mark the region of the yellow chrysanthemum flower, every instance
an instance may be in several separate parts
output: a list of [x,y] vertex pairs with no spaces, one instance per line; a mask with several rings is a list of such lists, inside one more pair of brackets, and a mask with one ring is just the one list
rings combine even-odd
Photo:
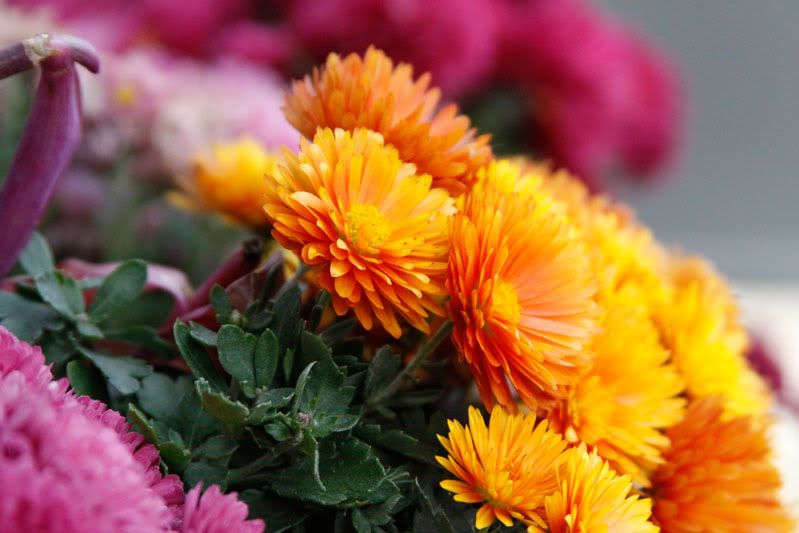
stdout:
[[726,412],[731,415],[760,414],[767,412],[771,404],[771,397],[766,384],[748,365],[745,356],[747,337],[738,317],[737,305],[727,285],[708,263],[696,258],[673,258],[670,265],[674,287],[672,293],[656,307],[655,313],[663,341],[672,352],[673,361],[684,377],[689,395],[694,398],[717,395],[723,396]]
[[375,317],[392,336],[399,337],[401,332],[397,314],[421,331],[430,332],[427,320],[430,313],[442,315],[439,301],[444,292],[444,279],[448,248],[448,221],[454,210],[453,201],[445,190],[431,187],[432,179],[428,174],[417,175],[414,166],[401,160],[395,148],[385,145],[381,135],[365,129],[350,131],[324,129],[317,132],[311,143],[303,139],[299,154],[285,153],[285,163],[268,177],[265,211],[273,227],[272,234],[281,244],[301,257],[317,276],[317,283],[332,294],[334,308],[340,316],[352,308],[363,327],[371,329]]
[[723,406],[720,397],[708,397],[693,402],[688,408],[685,419],[667,432],[672,445],[665,455],[666,462],[657,471],[653,482],[654,518],[665,531],[676,533],[711,532],[717,533],[756,532],[788,533],[795,530],[796,524],[780,503],[778,495],[781,484],[779,473],[770,460],[771,452],[767,435],[768,424],[747,416],[728,419],[723,415]]
[[266,190],[265,179],[266,175],[274,172],[278,161],[277,156],[263,149],[256,141],[245,138],[229,144],[218,144],[209,151],[196,156],[190,173],[178,177],[178,182],[184,191],[170,193],[169,199],[181,207],[192,210],[215,212],[236,223],[256,228],[267,226],[267,220],[262,209]]
[[667,284],[663,275],[662,266],[664,253],[648,229],[638,222],[633,212],[625,206],[613,203],[603,196],[591,195],[587,188],[578,180],[564,171],[550,172],[548,165],[528,163],[524,166],[531,174],[543,177],[542,185],[560,204],[580,231],[587,246],[598,283],[599,293],[612,293],[625,284],[637,284],[649,301],[657,301],[666,291]]
[[619,476],[610,467],[595,451],[589,454],[584,444],[566,451],[558,471],[559,489],[545,499],[546,516],[550,533],[657,533],[660,529],[649,521],[653,501],[629,494],[634,490],[629,476]]
[[478,409],[470,406],[466,428],[457,421],[448,421],[449,431],[448,437],[438,436],[448,454],[447,458],[436,456],[438,462],[459,479],[442,480],[441,487],[453,493],[456,501],[467,503],[483,503],[477,513],[475,526],[479,529],[487,527],[497,519],[507,526],[511,526],[514,518],[526,524],[544,526],[543,513],[544,498],[557,489],[556,464],[566,445],[558,434],[547,429],[547,421],[536,422],[535,415],[512,415],[498,405],[492,410],[488,427]]
[[643,296],[635,285],[626,285],[614,294],[606,296],[600,302],[604,310],[600,323],[600,331],[593,339],[589,349],[594,356],[590,370],[580,378],[567,399],[557,405],[549,415],[554,429],[562,432],[568,441],[575,443],[584,442],[593,447],[620,472],[631,475],[636,483],[646,486],[648,482],[645,469],[651,465],[662,462],[661,452],[670,443],[661,430],[680,422],[684,413],[685,400],[679,396],[684,388],[684,382],[674,366],[669,363],[669,352],[661,345],[658,331],[651,319]]
[[397,148],[402,160],[415,164],[419,172],[430,174],[433,178],[435,187],[442,187],[454,194],[460,194],[470,187],[479,168],[492,159],[488,135],[476,137],[467,116],[458,115],[457,105],[452,104],[439,108],[440,90],[428,88],[431,79],[427,73],[414,81],[412,66],[402,63],[395,66],[382,51],[370,47],[362,57],[354,53],[343,58],[331,53],[323,69],[317,70],[303,80],[294,82],[292,91],[286,97],[285,114],[289,122],[305,136],[311,138],[318,128],[341,128],[349,130],[362,127],[381,133],[387,143]]
[[568,386],[576,380],[588,359],[585,348],[595,328],[596,306],[592,298],[595,290],[586,252],[567,219],[554,208],[548,197],[539,195],[534,183],[519,178],[518,168],[500,163],[489,165],[484,176],[467,196],[463,212],[454,218],[447,284],[450,296],[448,311],[454,325],[452,338],[474,375],[484,403],[489,408],[497,402],[511,410],[517,409],[510,385],[530,408],[550,405],[554,399],[564,397]]

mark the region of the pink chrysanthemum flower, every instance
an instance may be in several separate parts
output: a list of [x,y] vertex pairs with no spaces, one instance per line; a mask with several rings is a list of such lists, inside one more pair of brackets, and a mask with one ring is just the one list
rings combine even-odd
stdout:
[[265,525],[262,520],[247,520],[248,510],[246,504],[237,500],[236,493],[223,494],[215,484],[203,492],[200,483],[188,492],[184,506],[183,522],[180,533],[260,533],[264,531]]
[[86,418],[100,422],[105,427],[113,430],[117,435],[120,441],[129,451],[135,460],[143,467],[146,481],[146,486],[153,490],[164,502],[172,514],[175,523],[179,522],[182,512],[181,507],[185,498],[182,481],[177,475],[172,474],[164,476],[160,470],[160,455],[158,450],[154,445],[147,443],[142,435],[131,430],[131,426],[120,413],[110,409],[103,403],[85,396],[80,396],[75,399],[81,407]]
[[22,371],[15,370],[0,378],[0,523],[5,531],[67,532],[80,531],[85,533],[126,532],[135,533],[164,531],[170,524],[170,514],[161,498],[147,486],[144,471],[112,430],[85,416],[75,403],[57,404],[52,397],[27,379]]
[[0,378],[18,370],[24,377],[26,381],[45,387],[51,382],[52,376],[49,367],[45,366],[45,360],[41,350],[38,346],[32,346],[18,339],[4,327],[0,325]]

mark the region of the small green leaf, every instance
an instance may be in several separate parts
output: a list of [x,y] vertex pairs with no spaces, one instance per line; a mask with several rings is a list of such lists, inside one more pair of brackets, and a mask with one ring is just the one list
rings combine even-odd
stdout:
[[229,322],[234,310],[229,297],[222,286],[215,284],[210,291],[210,303],[216,315],[217,320],[221,325]]
[[144,325],[135,325],[126,328],[107,331],[104,332],[104,337],[109,340],[122,341],[138,346],[159,355],[165,357],[172,357],[177,355],[172,345],[164,340],[153,327]]
[[250,398],[255,398],[255,379],[253,363],[253,357],[258,338],[252,334],[247,333],[237,326],[233,325],[223,325],[217,335],[217,345],[220,363],[229,374],[240,382],[241,390]]
[[294,402],[292,408],[292,413],[296,415],[299,411],[304,391],[308,381],[311,372],[316,363],[317,362],[312,362],[303,370],[298,378],[295,388],[295,393]]
[[75,326],[78,334],[90,340],[98,340],[104,338],[104,334],[100,328],[82,316],[77,319]]
[[185,387],[175,381],[165,374],[156,372],[142,379],[141,387],[137,392],[137,398],[140,405],[147,413],[156,418],[162,420],[166,420],[177,415],[176,413],[181,394],[185,392]]
[[85,396],[102,401],[107,401],[107,392],[104,380],[97,369],[80,361],[72,361],[67,364],[66,373],[72,389],[77,395]]
[[124,356],[107,356],[93,351],[83,347],[78,347],[79,352],[93,363],[119,392],[124,395],[132,394],[139,390],[141,386],[141,379],[153,373],[153,368],[143,360]]
[[247,407],[241,403],[230,399],[225,395],[219,392],[213,391],[207,381],[203,379],[198,379],[195,383],[196,389],[202,404],[203,410],[213,417],[232,427],[236,427],[244,425],[249,414]]
[[43,236],[36,231],[32,236],[19,258],[20,265],[25,272],[34,277],[44,273],[53,272],[55,269],[53,255],[47,242]]
[[57,329],[63,327],[63,323],[59,313],[47,304],[32,301],[14,293],[0,291],[0,325],[6,328],[21,340],[32,343],[41,337],[45,329]]
[[428,464],[437,464],[434,458],[436,451],[429,443],[422,442],[398,429],[392,429],[386,430],[375,424],[363,424],[355,429],[354,434],[359,438],[371,444],[400,454],[417,461]]
[[201,482],[207,487],[213,485],[219,485],[224,491],[226,486],[225,480],[227,469],[221,466],[202,462],[192,462],[185,470],[182,475],[183,481],[187,486],[195,486]]
[[294,284],[283,292],[274,303],[272,309],[277,311],[276,316],[278,320],[277,335],[281,354],[285,353],[288,349],[294,347],[301,327],[300,318],[300,312],[301,290],[296,284]]
[[195,376],[195,377],[204,379],[215,388],[220,391],[227,390],[227,383],[214,365],[205,349],[192,341],[189,328],[184,322],[176,321],[173,329],[175,341],[182,356]]
[[217,347],[217,333],[205,327],[198,323],[190,322],[189,325],[191,336],[193,339],[202,344],[209,347]]
[[84,311],[84,302],[82,294],[74,279],[65,276],[59,272],[47,272],[36,277],[35,280],[36,288],[43,300],[51,305],[59,314],[73,320]]
[[256,345],[253,357],[253,363],[255,375],[255,384],[257,389],[265,389],[270,386],[274,378],[277,367],[279,355],[279,344],[277,338],[272,330],[266,330],[260,337]]
[[135,299],[144,289],[147,278],[147,266],[142,260],[130,260],[121,264],[106,278],[98,290],[89,310],[89,314],[96,322],[104,319],[114,311],[127,305]]
[[233,439],[226,435],[215,435],[196,447],[193,451],[193,456],[195,459],[204,458],[212,460],[227,459],[234,453],[239,446],[238,440]]
[[320,477],[320,468],[319,463],[320,459],[319,450],[319,445],[316,439],[308,432],[304,432],[300,441],[297,447],[297,449],[311,459],[313,477],[321,490],[326,490],[323,482]]

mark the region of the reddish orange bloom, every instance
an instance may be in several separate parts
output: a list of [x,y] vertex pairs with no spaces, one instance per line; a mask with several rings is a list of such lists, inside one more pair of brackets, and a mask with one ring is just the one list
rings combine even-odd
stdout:
[[654,479],[653,492],[655,502],[654,516],[664,531],[676,533],[712,532],[717,533],[752,532],[793,532],[795,524],[779,501],[778,494],[781,484],[779,473],[770,461],[771,452],[766,433],[767,425],[750,417],[739,417],[728,420],[722,419],[723,407],[719,397],[710,397],[692,402],[683,421],[669,430],[667,434],[671,441],[671,447],[665,454],[665,464],[659,468]]
[[285,150],[285,163],[268,176],[265,211],[273,227],[272,234],[282,245],[301,257],[303,262],[311,267],[319,285],[332,293],[334,310],[341,316],[351,308],[365,329],[371,329],[375,317],[394,338],[402,334],[397,314],[421,331],[430,332],[427,320],[430,313],[443,315],[439,302],[443,295],[448,247],[448,221],[454,210],[453,201],[445,190],[431,187],[430,175],[416,175],[414,166],[402,162],[394,148],[385,145],[379,134],[363,129],[353,132],[326,129],[318,131],[311,144],[303,139],[299,155]]
[[[447,285],[450,296],[448,311],[454,323],[453,340],[475,376],[484,404],[490,408],[496,401],[511,410],[517,409],[510,385],[514,387],[523,401],[532,408],[549,405],[566,394],[566,387],[576,380],[588,360],[585,348],[595,328],[596,307],[592,299],[594,287],[585,250],[566,219],[526,181],[518,177],[518,168],[498,163],[489,167],[485,178],[467,196],[465,210],[454,219]],[[509,190],[505,186],[509,172],[517,184]]]
[[370,47],[363,57],[353,54],[343,58],[331,53],[323,69],[317,69],[303,80],[294,82],[292,90],[286,97],[285,114],[289,122],[305,136],[311,139],[318,128],[341,128],[349,130],[362,127],[381,133],[387,143],[397,148],[401,159],[415,164],[419,173],[431,174],[435,187],[442,187],[454,194],[461,194],[473,183],[478,169],[492,159],[488,135],[476,137],[467,117],[459,114],[455,103],[438,108],[440,93],[438,89],[429,89],[430,77],[427,73],[414,81],[412,66],[400,63],[396,66],[383,52]]

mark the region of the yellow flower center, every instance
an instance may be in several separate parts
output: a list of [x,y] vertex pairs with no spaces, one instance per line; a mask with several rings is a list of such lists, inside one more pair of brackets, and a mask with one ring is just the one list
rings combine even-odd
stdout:
[[377,247],[384,243],[390,235],[390,225],[388,219],[374,205],[360,204],[354,206],[347,212],[345,230],[349,243],[359,250],[363,250]]
[[491,310],[493,314],[514,323],[518,321],[521,315],[521,306],[518,300],[518,295],[512,284],[500,279],[494,288],[492,301],[493,301]]

